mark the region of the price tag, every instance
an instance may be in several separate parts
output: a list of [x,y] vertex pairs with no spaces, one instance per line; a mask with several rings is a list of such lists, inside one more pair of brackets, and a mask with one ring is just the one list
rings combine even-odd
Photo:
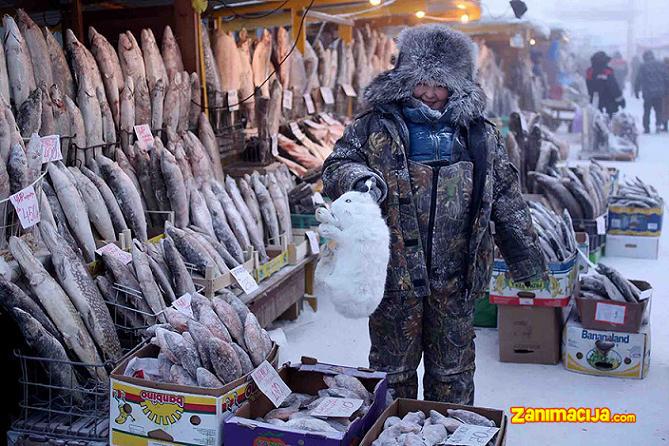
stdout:
[[306,119],[303,121],[305,125],[314,129],[324,129],[325,127],[321,124],[317,123],[314,121],[310,119]]
[[186,293],[177,299],[172,303],[172,307],[181,313],[193,319],[194,319],[194,314],[191,305],[192,297],[190,293]]
[[313,231],[306,231],[305,234],[308,240],[311,254],[317,254],[320,252],[319,241],[319,236]]
[[261,392],[270,399],[277,409],[291,393],[290,389],[281,378],[273,367],[265,360],[251,373],[251,377],[255,382]]
[[135,125],[134,128],[135,133],[138,139],[137,142],[142,150],[148,151],[154,143],[154,139],[149,124],[143,124],[141,125]]
[[292,110],[293,106],[293,93],[290,89],[287,89],[283,90],[283,108],[288,110]]
[[447,445],[470,446],[486,446],[488,443],[499,430],[499,428],[465,424],[461,424],[444,444]]
[[314,192],[312,196],[312,201],[316,206],[321,205],[325,205],[325,202],[320,192]]
[[54,161],[62,160],[61,143],[59,135],[49,135],[41,138],[42,159],[42,163]]
[[327,87],[320,87],[320,90],[323,101],[326,105],[330,105],[335,103],[333,93],[331,88]]
[[311,94],[308,93],[303,95],[304,100],[306,105],[307,111],[308,114],[312,114],[316,112],[315,107]]
[[357,94],[351,84],[342,84],[341,86],[346,96],[351,97],[357,97]]
[[271,151],[272,155],[276,157],[277,156],[279,155],[278,148],[278,135],[275,134],[271,136]]
[[315,409],[311,411],[310,415],[317,417],[349,418],[354,413],[362,406],[363,400],[359,399],[340,398],[326,397]]
[[234,111],[239,110],[240,106],[239,105],[238,93],[237,90],[231,90],[227,92],[227,99],[228,107],[229,111]]
[[300,131],[299,126],[297,123],[298,122],[293,122],[289,123],[289,125],[290,128],[292,133],[296,136],[298,136],[299,133],[301,133],[301,129]]
[[329,125],[337,125],[338,123],[337,121],[332,118],[329,114],[325,113],[321,113],[319,116]]
[[18,215],[22,228],[26,229],[31,227],[40,222],[40,216],[39,205],[35,191],[32,184],[13,195],[9,197],[10,201],[13,205]]
[[534,299],[532,298],[519,298],[519,305],[534,305]]
[[110,255],[114,257],[121,262],[126,265],[132,261],[132,257],[131,253],[121,250],[115,243],[110,243],[96,250],[99,255],[106,254]]
[[239,265],[231,270],[230,271],[232,275],[244,292],[244,293],[249,294],[259,288],[258,284],[250,274],[244,267],[243,265]]
[[604,215],[599,217],[597,217],[596,221],[597,229],[597,233],[598,235],[602,235],[606,234],[606,223]]
[[596,305],[595,318],[596,321],[607,322],[616,325],[623,325],[625,320],[626,307],[623,305],[619,305],[599,302],[598,301]]

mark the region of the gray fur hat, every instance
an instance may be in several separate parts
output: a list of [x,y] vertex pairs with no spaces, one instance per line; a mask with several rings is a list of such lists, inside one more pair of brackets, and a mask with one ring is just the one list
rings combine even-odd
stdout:
[[402,101],[412,97],[414,87],[421,83],[446,87],[449,91],[449,100],[447,108],[451,109],[454,121],[464,126],[473,119],[482,115],[485,109],[485,94],[475,80],[476,66],[474,57],[474,44],[469,37],[444,25],[430,24],[405,29],[398,37],[399,54],[394,68],[379,75],[370,84],[364,92],[364,99],[368,105],[373,106]]

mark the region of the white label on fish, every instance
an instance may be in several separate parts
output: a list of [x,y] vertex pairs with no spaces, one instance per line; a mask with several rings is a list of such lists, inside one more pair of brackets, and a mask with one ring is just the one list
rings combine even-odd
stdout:
[[481,426],[465,424],[461,424],[447,440],[444,444],[447,445],[472,446],[486,446],[488,443],[499,430],[499,428],[495,427]]
[[597,233],[598,235],[602,235],[606,234],[606,223],[604,215],[599,217],[597,217],[596,221],[597,229]]
[[625,321],[626,307],[623,305],[612,304],[597,302],[596,304],[595,317],[595,321],[606,322],[617,325],[622,325]]
[[126,265],[132,261],[132,256],[130,252],[124,251],[115,244],[114,243],[110,243],[94,251],[100,255],[105,254],[105,253],[114,257],[121,262]]
[[177,299],[172,303],[172,307],[181,313],[193,319],[194,319],[194,314],[191,305],[192,297],[190,293],[186,293]]
[[230,272],[238,284],[247,295],[258,289],[259,287],[255,280],[245,268],[244,265],[240,265],[230,270]]
[[333,93],[330,87],[320,87],[320,90],[323,101],[326,105],[330,105],[335,103]]
[[288,110],[292,110],[293,106],[293,91],[287,89],[283,91],[283,108]]
[[308,114],[312,114],[316,112],[315,107],[311,94],[308,93],[303,95],[305,102]]
[[251,376],[262,393],[270,399],[274,406],[278,408],[291,393],[290,389],[281,378],[273,367],[265,360],[253,371],[251,372]]
[[357,97],[357,94],[351,84],[342,84],[342,88],[347,97]]
[[276,157],[277,156],[279,155],[278,148],[278,135],[274,134],[276,135],[271,135],[271,151],[272,155]]
[[317,254],[320,252],[319,241],[319,236],[313,231],[306,231],[305,234],[308,240],[311,254]]
[[61,143],[59,135],[49,135],[41,138],[42,159],[42,163],[50,162],[59,160],[63,160],[61,149]]
[[337,123],[337,121],[332,118],[329,114],[325,113],[320,113],[319,117],[320,116],[328,125],[336,125]]
[[40,216],[39,203],[33,185],[27,187],[9,197],[10,202],[13,204],[19,218],[22,228],[26,229],[31,227],[40,222]]
[[312,197],[312,202],[316,205],[325,205],[325,202],[320,192],[315,192]]
[[326,129],[324,128],[326,127],[321,124],[317,123],[310,119],[306,119],[303,121],[305,125],[314,129]]
[[151,130],[150,126],[147,124],[140,125],[135,125],[134,128],[135,133],[137,136],[137,142],[141,149],[148,151],[152,147],[154,143],[154,139]]
[[348,418],[362,406],[364,400],[358,399],[340,398],[326,397],[315,409],[311,411],[310,415],[317,417],[329,417],[338,418],[336,417]]
[[230,111],[234,111],[239,110],[239,106],[238,91],[236,90],[231,90],[227,92],[227,96],[228,110]]

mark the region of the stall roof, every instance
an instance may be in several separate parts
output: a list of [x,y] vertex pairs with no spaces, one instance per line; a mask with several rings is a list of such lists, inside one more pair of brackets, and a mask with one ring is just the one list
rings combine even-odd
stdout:
[[465,24],[456,23],[453,26],[470,35],[483,36],[500,35],[506,38],[511,36],[519,32],[530,32],[536,37],[548,40],[551,34],[551,28],[546,24],[533,20],[521,20],[509,18],[507,19],[494,19],[484,18],[476,22],[472,22]]

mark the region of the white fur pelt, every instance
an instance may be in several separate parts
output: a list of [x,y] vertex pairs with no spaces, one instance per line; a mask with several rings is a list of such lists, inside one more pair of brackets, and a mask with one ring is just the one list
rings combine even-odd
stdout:
[[316,211],[316,218],[320,222],[319,231],[322,236],[335,242],[335,247],[324,250],[315,272],[315,284],[317,297],[331,300],[339,313],[349,318],[362,318],[370,316],[378,306],[383,297],[389,256],[389,247],[390,237],[388,228],[381,214],[380,208],[370,194],[352,191],[344,194],[331,204],[330,209],[320,208]]

